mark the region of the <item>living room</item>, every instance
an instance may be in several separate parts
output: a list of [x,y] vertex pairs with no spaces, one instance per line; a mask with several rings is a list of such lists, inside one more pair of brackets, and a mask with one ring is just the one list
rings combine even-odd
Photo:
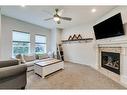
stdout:
[[[127,43],[127,37],[126,33],[127,29],[127,7],[125,6],[84,6],[41,6],[0,6],[1,10],[0,11],[0,45],[0,66],[4,68],[0,68],[0,80],[1,78],[0,87],[2,89],[126,89],[127,85],[127,63],[127,51],[126,47]],[[122,25],[122,34],[111,36],[106,37],[108,38],[97,38],[95,31],[95,26],[102,22],[113,17],[115,17],[121,21]],[[110,68],[112,66],[107,67],[100,62],[108,55],[104,52],[112,53],[111,55],[118,59],[119,64],[115,64],[114,70]],[[55,14],[60,15],[60,22],[54,20]],[[58,48],[60,44],[62,46],[63,56],[63,60],[59,50]],[[11,64],[15,64],[7,68],[5,64]],[[8,68],[12,69],[11,67],[14,67],[13,70],[8,73]],[[13,74],[16,70],[20,76]],[[17,85],[20,81],[21,86]],[[66,20],[61,19],[63,18],[65,19],[66,16]],[[17,67],[16,65],[22,65]],[[30,64],[33,60],[32,65]]]

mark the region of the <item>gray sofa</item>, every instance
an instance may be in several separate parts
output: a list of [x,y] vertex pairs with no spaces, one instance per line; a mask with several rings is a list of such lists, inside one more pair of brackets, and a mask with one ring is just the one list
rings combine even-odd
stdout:
[[46,61],[52,59],[46,52],[45,54],[39,55],[32,54],[30,55],[20,55],[20,54],[16,56],[16,59],[20,61],[21,64],[26,64],[27,66],[27,71],[31,71],[34,70],[34,63],[37,63],[42,61]]
[[7,61],[0,61],[0,89],[24,89],[26,85],[27,81],[26,70],[27,72],[27,66],[24,64],[20,64],[20,66],[18,60],[9,60]]

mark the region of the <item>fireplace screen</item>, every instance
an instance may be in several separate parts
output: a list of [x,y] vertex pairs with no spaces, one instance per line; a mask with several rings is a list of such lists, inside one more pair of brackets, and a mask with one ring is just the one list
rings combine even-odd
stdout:
[[115,73],[120,74],[120,53],[108,52],[101,52],[101,65],[102,67],[107,69]]

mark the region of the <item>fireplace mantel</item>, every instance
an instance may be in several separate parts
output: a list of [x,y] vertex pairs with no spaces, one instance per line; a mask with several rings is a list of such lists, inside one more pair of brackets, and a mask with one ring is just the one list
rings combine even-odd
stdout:
[[97,44],[97,47],[123,47],[124,48],[125,47],[126,49],[127,45],[127,41],[124,41],[120,42],[115,42],[107,43],[103,43]]

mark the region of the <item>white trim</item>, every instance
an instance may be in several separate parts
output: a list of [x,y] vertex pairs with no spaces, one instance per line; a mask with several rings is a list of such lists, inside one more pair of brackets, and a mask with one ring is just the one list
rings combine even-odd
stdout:
[[102,43],[103,44],[98,44],[98,47],[127,47],[127,41],[122,41],[120,42],[112,42],[104,44]]
[[127,76],[121,75],[120,81],[121,79],[121,85],[124,85],[122,86],[127,87]]

